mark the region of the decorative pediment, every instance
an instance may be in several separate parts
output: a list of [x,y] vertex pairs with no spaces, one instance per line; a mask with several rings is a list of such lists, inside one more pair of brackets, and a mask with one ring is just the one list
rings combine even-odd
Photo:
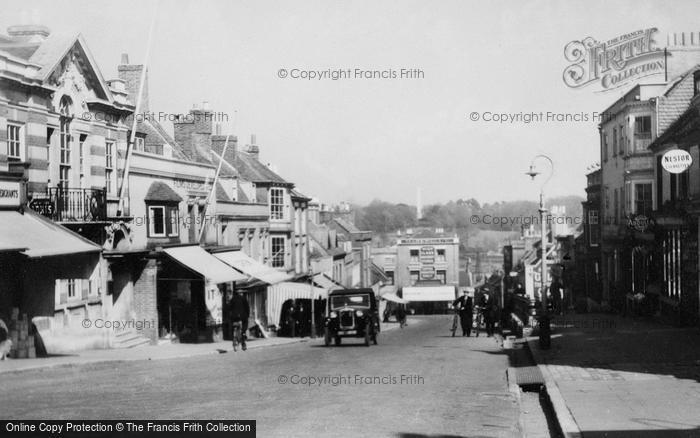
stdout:
[[72,112],[77,115],[87,110],[87,103],[96,100],[103,100],[111,102],[112,96],[97,67],[81,39],[79,37],[62,57],[55,64],[46,78],[45,83],[56,88],[52,98],[53,110],[58,112],[61,99],[65,96],[69,96],[73,103]]

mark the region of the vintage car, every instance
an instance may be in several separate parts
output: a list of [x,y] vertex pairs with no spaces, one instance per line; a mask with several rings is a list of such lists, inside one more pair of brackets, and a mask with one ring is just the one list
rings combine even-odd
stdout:
[[341,289],[332,291],[328,295],[326,314],[324,323],[325,327],[325,345],[328,346],[334,340],[335,345],[340,345],[343,337],[363,338],[365,346],[370,346],[370,341],[377,345],[377,336],[380,331],[379,312],[376,298],[373,289]]

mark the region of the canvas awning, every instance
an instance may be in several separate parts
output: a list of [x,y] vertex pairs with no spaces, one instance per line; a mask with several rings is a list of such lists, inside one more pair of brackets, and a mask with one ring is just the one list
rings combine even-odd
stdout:
[[31,258],[55,256],[82,253],[99,252],[103,249],[98,245],[58,224],[28,209],[23,213],[12,210],[0,211],[0,248],[5,252],[15,250]]
[[243,281],[248,278],[210,254],[201,247],[197,245],[167,248],[163,250],[167,255],[190,270],[201,275],[205,278],[216,284],[236,281]]
[[272,325],[279,326],[282,307],[285,301],[293,299],[326,299],[328,295],[327,291],[321,288],[314,287],[307,283],[282,282],[268,287],[266,312],[268,319],[268,325]]
[[405,304],[409,302],[409,301],[399,297],[395,294],[395,293],[392,292],[384,294],[379,298],[389,301],[401,304]]
[[343,289],[343,287],[335,282],[324,274],[321,273],[313,276],[313,282],[318,286],[329,291]]
[[447,301],[452,302],[457,298],[456,293],[456,288],[453,286],[449,286],[434,286],[412,287],[403,287],[403,299],[411,302],[424,301]]
[[290,275],[263,264],[250,257],[241,251],[228,251],[213,254],[217,259],[245,274],[260,280],[271,285],[291,279]]

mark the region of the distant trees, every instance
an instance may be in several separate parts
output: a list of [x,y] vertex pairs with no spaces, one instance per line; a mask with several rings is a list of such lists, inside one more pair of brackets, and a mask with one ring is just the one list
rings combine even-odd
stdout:
[[[481,205],[475,198],[450,201],[444,204],[435,204],[424,206],[423,217],[418,223],[415,207],[404,204],[394,204],[379,200],[374,200],[368,205],[363,207],[355,206],[356,225],[361,229],[370,230],[380,234],[417,226],[440,227],[466,235],[469,231],[485,230],[515,232],[519,232],[522,225],[526,225],[531,218],[538,216],[538,205],[536,201],[515,201],[488,203]],[[571,195],[547,200],[547,206],[562,205],[566,207],[566,215],[572,217],[579,217],[582,213],[581,203],[583,198]],[[499,218],[508,218],[509,222],[503,223]]]

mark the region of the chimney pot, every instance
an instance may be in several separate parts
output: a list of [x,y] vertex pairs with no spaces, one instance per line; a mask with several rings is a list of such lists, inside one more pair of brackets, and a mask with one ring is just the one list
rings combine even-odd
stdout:
[[49,28],[45,26],[36,24],[27,24],[23,25],[17,25],[8,27],[7,34],[15,39],[28,42],[40,42],[47,38],[51,32]]
[[209,110],[209,102],[207,101],[203,101],[202,106],[202,110]]
[[126,65],[130,64],[129,63],[129,57],[127,53],[122,53],[121,56],[121,64]]
[[251,145],[256,145],[256,134],[251,134]]

